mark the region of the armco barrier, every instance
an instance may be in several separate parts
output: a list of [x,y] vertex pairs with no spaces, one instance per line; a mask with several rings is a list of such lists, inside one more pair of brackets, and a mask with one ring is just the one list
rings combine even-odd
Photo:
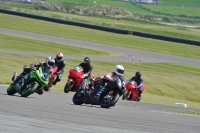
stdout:
[[160,35],[154,34],[145,33],[143,32],[133,31],[133,35],[143,37],[157,39],[167,41],[175,42],[179,43],[183,43],[193,45],[200,46],[200,42],[198,41],[190,40],[186,39],[178,38],[167,36]]
[[82,23],[78,22],[71,21],[60,19],[53,18],[42,16],[31,14],[19,12],[13,11],[2,9],[0,9],[0,12],[3,13],[14,15],[25,17],[37,19],[42,20],[53,22],[64,24],[70,25],[83,27],[93,29],[105,31],[121,34],[132,34],[132,31],[131,31],[120,29],[107,27],[95,25]]
[[167,41],[182,43],[193,45],[200,46],[200,42],[198,41],[190,40],[186,39],[178,38],[167,36],[153,34],[141,32],[136,31],[132,31],[120,29],[107,27],[95,25],[82,23],[78,22],[71,21],[60,19],[53,18],[42,16],[36,15],[25,13],[13,11],[2,9],[0,9],[0,13],[4,13],[14,15],[25,17],[37,19],[42,20],[53,22],[64,24],[76,26],[80,26],[81,27],[93,29],[105,31],[110,32],[121,34],[129,34],[137,36],[149,38],[162,40]]

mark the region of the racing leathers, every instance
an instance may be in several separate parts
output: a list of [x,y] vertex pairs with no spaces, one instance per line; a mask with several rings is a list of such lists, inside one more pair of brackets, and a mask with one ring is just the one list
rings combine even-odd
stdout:
[[81,66],[83,69],[84,74],[84,78],[89,76],[90,77],[91,77],[91,73],[93,68],[92,65],[91,65],[88,63],[82,63],[78,65]]
[[84,72],[83,78],[84,78],[82,82],[82,86],[81,84],[82,89],[84,89],[89,78],[90,77],[92,77],[92,72],[93,68],[92,65],[91,65],[88,63],[82,63],[78,65],[81,66],[83,69],[83,74]]
[[64,73],[64,69],[66,64],[64,60],[63,60],[59,62],[56,60],[56,57],[55,59],[55,64],[58,68],[57,72],[57,76],[55,80],[55,81],[51,84],[56,85],[56,83],[61,81],[62,74]]
[[[92,81],[91,82],[89,85],[89,88],[92,88],[94,85],[94,87],[98,84],[100,83],[101,85],[104,81],[104,83],[108,81],[108,82],[112,80],[113,79],[111,78],[116,76],[121,80],[123,89],[124,89],[124,93],[126,89],[125,84],[125,79],[123,75],[119,75],[114,72],[110,72],[110,73],[104,76],[99,77],[95,79]],[[97,95],[94,97],[98,98],[98,95]]]
[[139,93],[138,96],[138,101],[140,101],[142,92],[143,90],[142,91],[143,84],[143,80],[140,78],[136,78],[134,75],[129,81],[129,82],[134,81],[137,83],[137,89]]

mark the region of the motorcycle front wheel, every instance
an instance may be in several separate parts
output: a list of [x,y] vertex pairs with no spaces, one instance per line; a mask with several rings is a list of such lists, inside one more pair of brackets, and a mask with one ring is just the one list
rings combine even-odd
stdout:
[[119,92],[113,91],[111,91],[107,93],[101,98],[100,103],[101,108],[108,108],[115,105],[119,99]]
[[71,91],[72,87],[73,89],[74,83],[69,81],[68,81],[65,86],[64,91],[65,93],[69,93],[67,92]]
[[7,92],[8,95],[13,95],[17,92],[14,87],[13,83],[8,87]]
[[28,87],[23,88],[22,92],[21,93],[22,98],[23,97],[27,97],[32,94],[37,90],[38,86],[38,84],[34,84],[32,87],[26,88]]

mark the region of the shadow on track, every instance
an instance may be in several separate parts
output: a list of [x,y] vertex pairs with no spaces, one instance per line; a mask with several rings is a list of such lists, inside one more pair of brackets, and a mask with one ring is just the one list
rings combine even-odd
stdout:
[[28,98],[36,98],[34,97],[23,97],[19,95],[11,95],[0,93],[1,95],[5,95],[15,97]]
[[100,108],[102,108],[97,105],[85,104],[80,105],[70,104],[71,105],[79,106],[86,107],[87,107]]
[[81,105],[69,104],[72,105],[78,106],[87,107],[99,108],[104,109],[110,109],[112,107],[108,108],[101,108],[100,105],[96,105],[88,104],[83,104]]

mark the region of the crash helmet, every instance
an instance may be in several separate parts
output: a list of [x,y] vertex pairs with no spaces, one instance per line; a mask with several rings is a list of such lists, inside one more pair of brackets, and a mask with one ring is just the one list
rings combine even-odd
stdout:
[[124,67],[121,65],[116,65],[114,69],[114,72],[118,75],[123,75],[124,73]]
[[84,63],[85,63],[89,64],[90,62],[90,58],[89,57],[85,57],[84,59]]
[[141,77],[141,72],[139,71],[138,70],[135,74],[136,79],[142,78]]
[[46,63],[48,67],[53,67],[55,64],[55,59],[53,57],[49,57],[46,59]]
[[59,52],[56,54],[56,59],[58,62],[62,61],[64,56],[63,53]]

